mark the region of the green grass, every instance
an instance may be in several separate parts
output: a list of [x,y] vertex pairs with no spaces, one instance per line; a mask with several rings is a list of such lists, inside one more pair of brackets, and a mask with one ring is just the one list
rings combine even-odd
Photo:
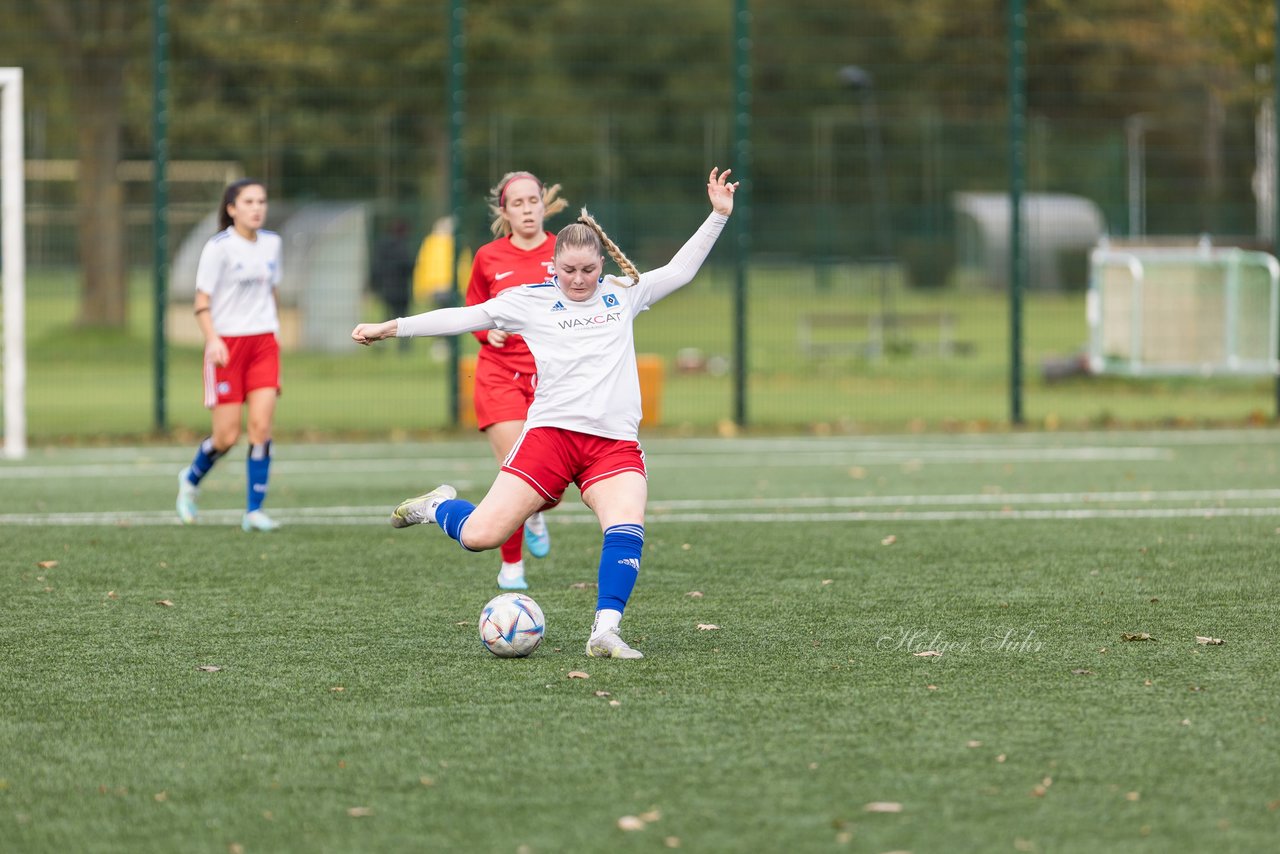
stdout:
[[[745,408],[751,426],[768,430],[902,431],[908,429],[989,429],[1007,424],[1010,412],[1008,308],[1003,294],[969,289],[892,292],[894,312],[954,314],[956,339],[969,347],[964,355],[900,354],[873,361],[856,354],[806,358],[798,343],[798,319],[809,313],[879,312],[878,284],[866,275],[845,271],[824,289],[808,268],[762,268],[752,274],[747,314],[750,348]],[[28,425],[34,442],[148,436],[156,419],[148,283],[139,277],[133,292],[130,328],[117,333],[75,328],[76,282],[70,274],[40,274],[28,282]],[[1275,413],[1275,381],[1267,379],[1074,379],[1052,384],[1041,377],[1042,361],[1080,352],[1087,337],[1083,296],[1034,294],[1026,300],[1023,411],[1027,423],[1054,428],[1125,424],[1236,424],[1270,419]],[[286,353],[283,368],[284,397],[278,410],[277,431],[280,436],[388,436],[450,429],[446,362],[428,341],[416,341],[405,355],[389,346],[335,353]],[[733,375],[677,370],[679,351],[691,347],[731,364],[734,351],[733,298],[727,273],[711,269],[702,281],[655,308],[637,323],[637,349],[661,355],[667,365],[662,404],[665,429],[699,433],[735,418]],[[199,349],[174,345],[167,353],[165,409],[169,436],[183,439],[207,429],[207,413],[201,406]],[[369,304],[366,318],[379,317],[379,307]]]
[[[480,649],[474,622],[493,588],[496,555],[466,555],[436,529],[390,530],[385,513],[401,497],[446,479],[476,498],[494,467],[483,442],[278,446],[269,506],[288,524],[275,535],[242,535],[243,453],[236,452],[205,481],[202,525],[184,529],[171,522],[174,475],[188,447],[41,449],[24,462],[0,462],[0,566],[5,615],[0,634],[0,851],[192,851],[658,851],[677,838],[682,850],[1179,852],[1269,850],[1280,827],[1276,717],[1276,482],[1280,456],[1268,431],[646,442],[652,491],[644,565],[623,632],[648,657],[638,662],[591,661],[581,653],[592,610],[599,531],[574,501],[552,515],[553,554],[530,567],[533,594],[548,616],[547,642],[529,660],[499,661]],[[641,832],[618,830],[619,816],[657,813]],[[865,812],[871,802],[900,803],[900,813]],[[1226,639],[1224,646],[1198,645],[1197,634]],[[1154,641],[1122,642],[1122,633],[1148,633]]]

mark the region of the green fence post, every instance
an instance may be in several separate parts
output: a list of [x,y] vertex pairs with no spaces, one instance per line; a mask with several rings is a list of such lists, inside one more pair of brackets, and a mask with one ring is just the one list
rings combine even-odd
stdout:
[[152,120],[153,130],[153,273],[154,295],[153,344],[153,425],[156,432],[164,432],[167,427],[166,385],[167,381],[167,346],[165,328],[168,298],[167,206],[168,202],[167,168],[169,153],[168,129],[168,0],[152,0],[153,36],[152,70],[153,76]]
[[748,271],[751,244],[750,189],[752,98],[750,85],[751,71],[751,16],[748,0],[736,0],[734,20],[734,67],[733,178],[741,183],[735,200],[734,233],[736,237],[734,303],[734,420],[740,426],[747,426],[748,325],[747,321]]
[[1009,91],[1009,194],[1010,214],[1009,237],[1010,359],[1010,421],[1017,426],[1024,422],[1022,394],[1022,343],[1024,270],[1022,236],[1022,215],[1021,204],[1025,182],[1026,49],[1024,0],[1009,0],[1008,11]]
[[[464,165],[465,91],[465,28],[466,0],[450,0],[450,34],[448,84],[448,102],[450,106],[450,153],[449,157],[450,179],[450,205],[453,227],[453,244],[452,261],[449,279],[452,285],[448,305],[456,305],[458,292],[457,269],[461,251],[466,189]],[[452,335],[449,340],[449,374],[448,381],[450,422],[455,428],[460,425],[460,397],[459,379],[460,343],[458,337]]]

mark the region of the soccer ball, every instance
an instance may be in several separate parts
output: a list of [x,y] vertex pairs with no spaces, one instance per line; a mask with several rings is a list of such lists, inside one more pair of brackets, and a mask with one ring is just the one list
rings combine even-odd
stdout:
[[545,624],[543,612],[537,603],[525,594],[510,592],[493,597],[483,608],[478,625],[481,641],[485,648],[498,657],[511,658],[529,656],[540,644],[544,635]]

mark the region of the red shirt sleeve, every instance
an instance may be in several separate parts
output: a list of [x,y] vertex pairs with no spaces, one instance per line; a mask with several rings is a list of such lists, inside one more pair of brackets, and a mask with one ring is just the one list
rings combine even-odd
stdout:
[[[469,306],[477,305],[486,301],[494,295],[491,291],[492,283],[486,262],[488,253],[484,250],[488,247],[482,247],[477,251],[473,261],[471,274],[465,297],[465,304]],[[483,330],[472,333],[483,346],[488,344],[488,330]]]

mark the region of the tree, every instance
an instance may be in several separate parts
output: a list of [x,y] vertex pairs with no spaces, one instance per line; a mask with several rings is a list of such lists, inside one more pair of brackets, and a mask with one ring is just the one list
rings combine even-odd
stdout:
[[127,319],[127,293],[123,193],[118,176],[125,119],[125,75],[130,58],[145,52],[146,7],[143,3],[112,0],[38,0],[38,9],[59,49],[77,120],[77,145],[79,168],[77,183],[78,254],[82,278],[78,324],[123,328]]

